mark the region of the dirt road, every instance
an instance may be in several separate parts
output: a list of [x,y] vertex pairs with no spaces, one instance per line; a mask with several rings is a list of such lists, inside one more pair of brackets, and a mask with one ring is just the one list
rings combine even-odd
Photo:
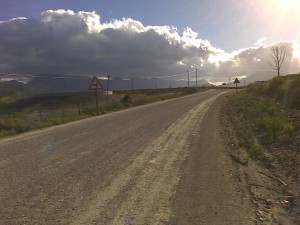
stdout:
[[223,141],[220,135],[218,123],[219,109],[224,93],[216,90],[144,106],[90,119],[29,133],[6,139],[0,140],[0,224],[57,224],[75,224],[79,225],[94,224],[132,224],[136,225],[171,224],[223,224],[253,224],[250,201],[241,184],[236,178],[235,168],[225,153]]

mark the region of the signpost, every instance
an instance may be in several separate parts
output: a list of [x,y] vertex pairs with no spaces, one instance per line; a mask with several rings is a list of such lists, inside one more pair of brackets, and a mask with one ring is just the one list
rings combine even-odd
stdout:
[[235,85],[236,83],[236,94],[237,92],[237,86],[239,82],[240,84],[240,82],[237,77],[234,82]]
[[99,115],[98,97],[98,90],[103,89],[103,88],[100,82],[97,77],[93,77],[93,79],[90,85],[89,90],[93,90],[95,91],[96,103],[96,114]]

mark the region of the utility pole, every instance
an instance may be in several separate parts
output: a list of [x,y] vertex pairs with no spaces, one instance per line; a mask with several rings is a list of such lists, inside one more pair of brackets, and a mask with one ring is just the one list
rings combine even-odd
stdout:
[[133,75],[131,73],[131,90],[133,91],[134,84],[133,83]]
[[228,86],[230,84],[231,78],[230,76],[226,86]]
[[196,71],[196,87],[198,87],[197,80],[197,68]]
[[189,70],[187,71],[188,79],[188,88],[189,86]]
[[107,75],[107,91],[106,96],[107,94],[106,99],[106,107],[108,107],[108,103],[109,93],[109,81],[111,76],[109,75]]

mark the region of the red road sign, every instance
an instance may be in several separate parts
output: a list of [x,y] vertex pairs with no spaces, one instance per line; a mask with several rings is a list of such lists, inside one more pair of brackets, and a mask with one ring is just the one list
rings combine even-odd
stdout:
[[96,90],[103,89],[103,88],[100,82],[97,78],[98,77],[93,77],[93,79],[90,85],[89,90]]

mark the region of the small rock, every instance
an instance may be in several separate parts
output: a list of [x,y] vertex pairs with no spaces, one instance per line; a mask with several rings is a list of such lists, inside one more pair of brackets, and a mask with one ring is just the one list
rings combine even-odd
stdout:
[[272,205],[268,205],[267,204],[266,209],[270,210],[271,206]]
[[284,205],[285,205],[289,207],[290,206],[290,202],[285,200],[283,201]]
[[266,202],[266,204],[270,206],[271,205],[273,204],[271,199],[267,199]]

